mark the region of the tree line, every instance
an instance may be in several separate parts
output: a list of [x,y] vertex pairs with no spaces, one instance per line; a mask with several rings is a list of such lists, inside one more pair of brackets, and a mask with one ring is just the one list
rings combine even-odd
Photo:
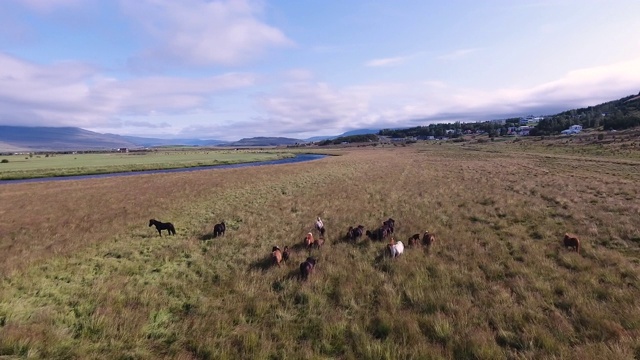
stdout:
[[[605,130],[622,130],[634,127],[640,126],[640,94],[632,95],[613,101],[594,106],[566,111],[555,115],[546,116],[530,129],[529,135],[535,136],[560,134],[564,130],[568,129],[572,125],[581,125],[583,129],[594,128],[601,128]],[[467,133],[475,133],[480,132],[489,134],[490,137],[508,135],[509,129],[520,126],[520,118],[508,118],[503,122],[489,121],[474,123],[441,123],[402,129],[383,129],[377,135],[397,138],[410,137],[427,137],[432,136],[437,138],[445,136],[455,138]]]

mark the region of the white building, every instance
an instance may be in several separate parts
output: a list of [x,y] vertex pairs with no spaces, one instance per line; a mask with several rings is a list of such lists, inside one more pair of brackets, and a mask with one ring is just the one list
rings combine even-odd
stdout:
[[582,130],[582,125],[571,125],[569,129],[565,130],[564,130],[560,133],[567,135],[577,134],[581,132]]

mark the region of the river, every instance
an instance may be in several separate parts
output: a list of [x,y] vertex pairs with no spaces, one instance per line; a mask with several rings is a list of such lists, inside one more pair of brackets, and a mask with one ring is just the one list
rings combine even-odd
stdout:
[[320,159],[329,155],[313,154],[299,154],[290,158],[253,162],[222,165],[216,165],[169,169],[134,171],[86,175],[79,175],[55,177],[50,177],[10,180],[0,180],[0,185],[6,184],[60,181],[77,180],[103,178],[112,177],[131,176],[151,174],[185,172],[207,170],[227,169],[249,167],[272,165],[295,163]]

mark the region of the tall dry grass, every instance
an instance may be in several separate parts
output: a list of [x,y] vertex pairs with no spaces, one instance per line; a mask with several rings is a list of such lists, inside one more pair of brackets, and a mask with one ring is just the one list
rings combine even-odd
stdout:
[[[637,165],[606,158],[598,162],[546,155],[545,151],[497,151],[493,148],[429,144],[406,147],[351,149],[340,156],[307,163],[267,167],[107,179],[1,186],[0,191],[0,245],[3,255],[0,303],[0,355],[40,358],[174,358],[193,359],[240,358],[449,359],[453,358],[602,359],[631,359],[640,355],[640,328],[638,251],[640,242]],[[383,256],[384,243],[361,240],[356,245],[342,240],[348,226],[361,224],[371,230],[389,217],[396,219],[396,239],[405,241],[411,235],[428,229],[439,237],[431,252],[411,248],[394,261]],[[327,242],[322,249],[309,251],[298,245],[320,215],[327,226]],[[281,268],[269,266],[268,256],[273,245],[293,246],[292,261]],[[310,254],[318,258],[317,270],[306,284],[296,280],[298,264]],[[178,235],[160,237],[146,224],[151,217],[175,223]],[[561,236],[567,231],[579,234],[583,247],[580,254],[561,248]],[[212,226],[224,219],[228,233],[222,238],[211,239]]]

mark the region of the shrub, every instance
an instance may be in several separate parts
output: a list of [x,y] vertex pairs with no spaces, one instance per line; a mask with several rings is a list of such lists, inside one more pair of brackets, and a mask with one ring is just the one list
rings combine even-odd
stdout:
[[604,134],[600,133],[602,134],[598,134],[597,139],[599,140],[603,140],[604,138]]
[[9,163],[9,160],[7,159],[2,159],[0,162],[1,163]]

